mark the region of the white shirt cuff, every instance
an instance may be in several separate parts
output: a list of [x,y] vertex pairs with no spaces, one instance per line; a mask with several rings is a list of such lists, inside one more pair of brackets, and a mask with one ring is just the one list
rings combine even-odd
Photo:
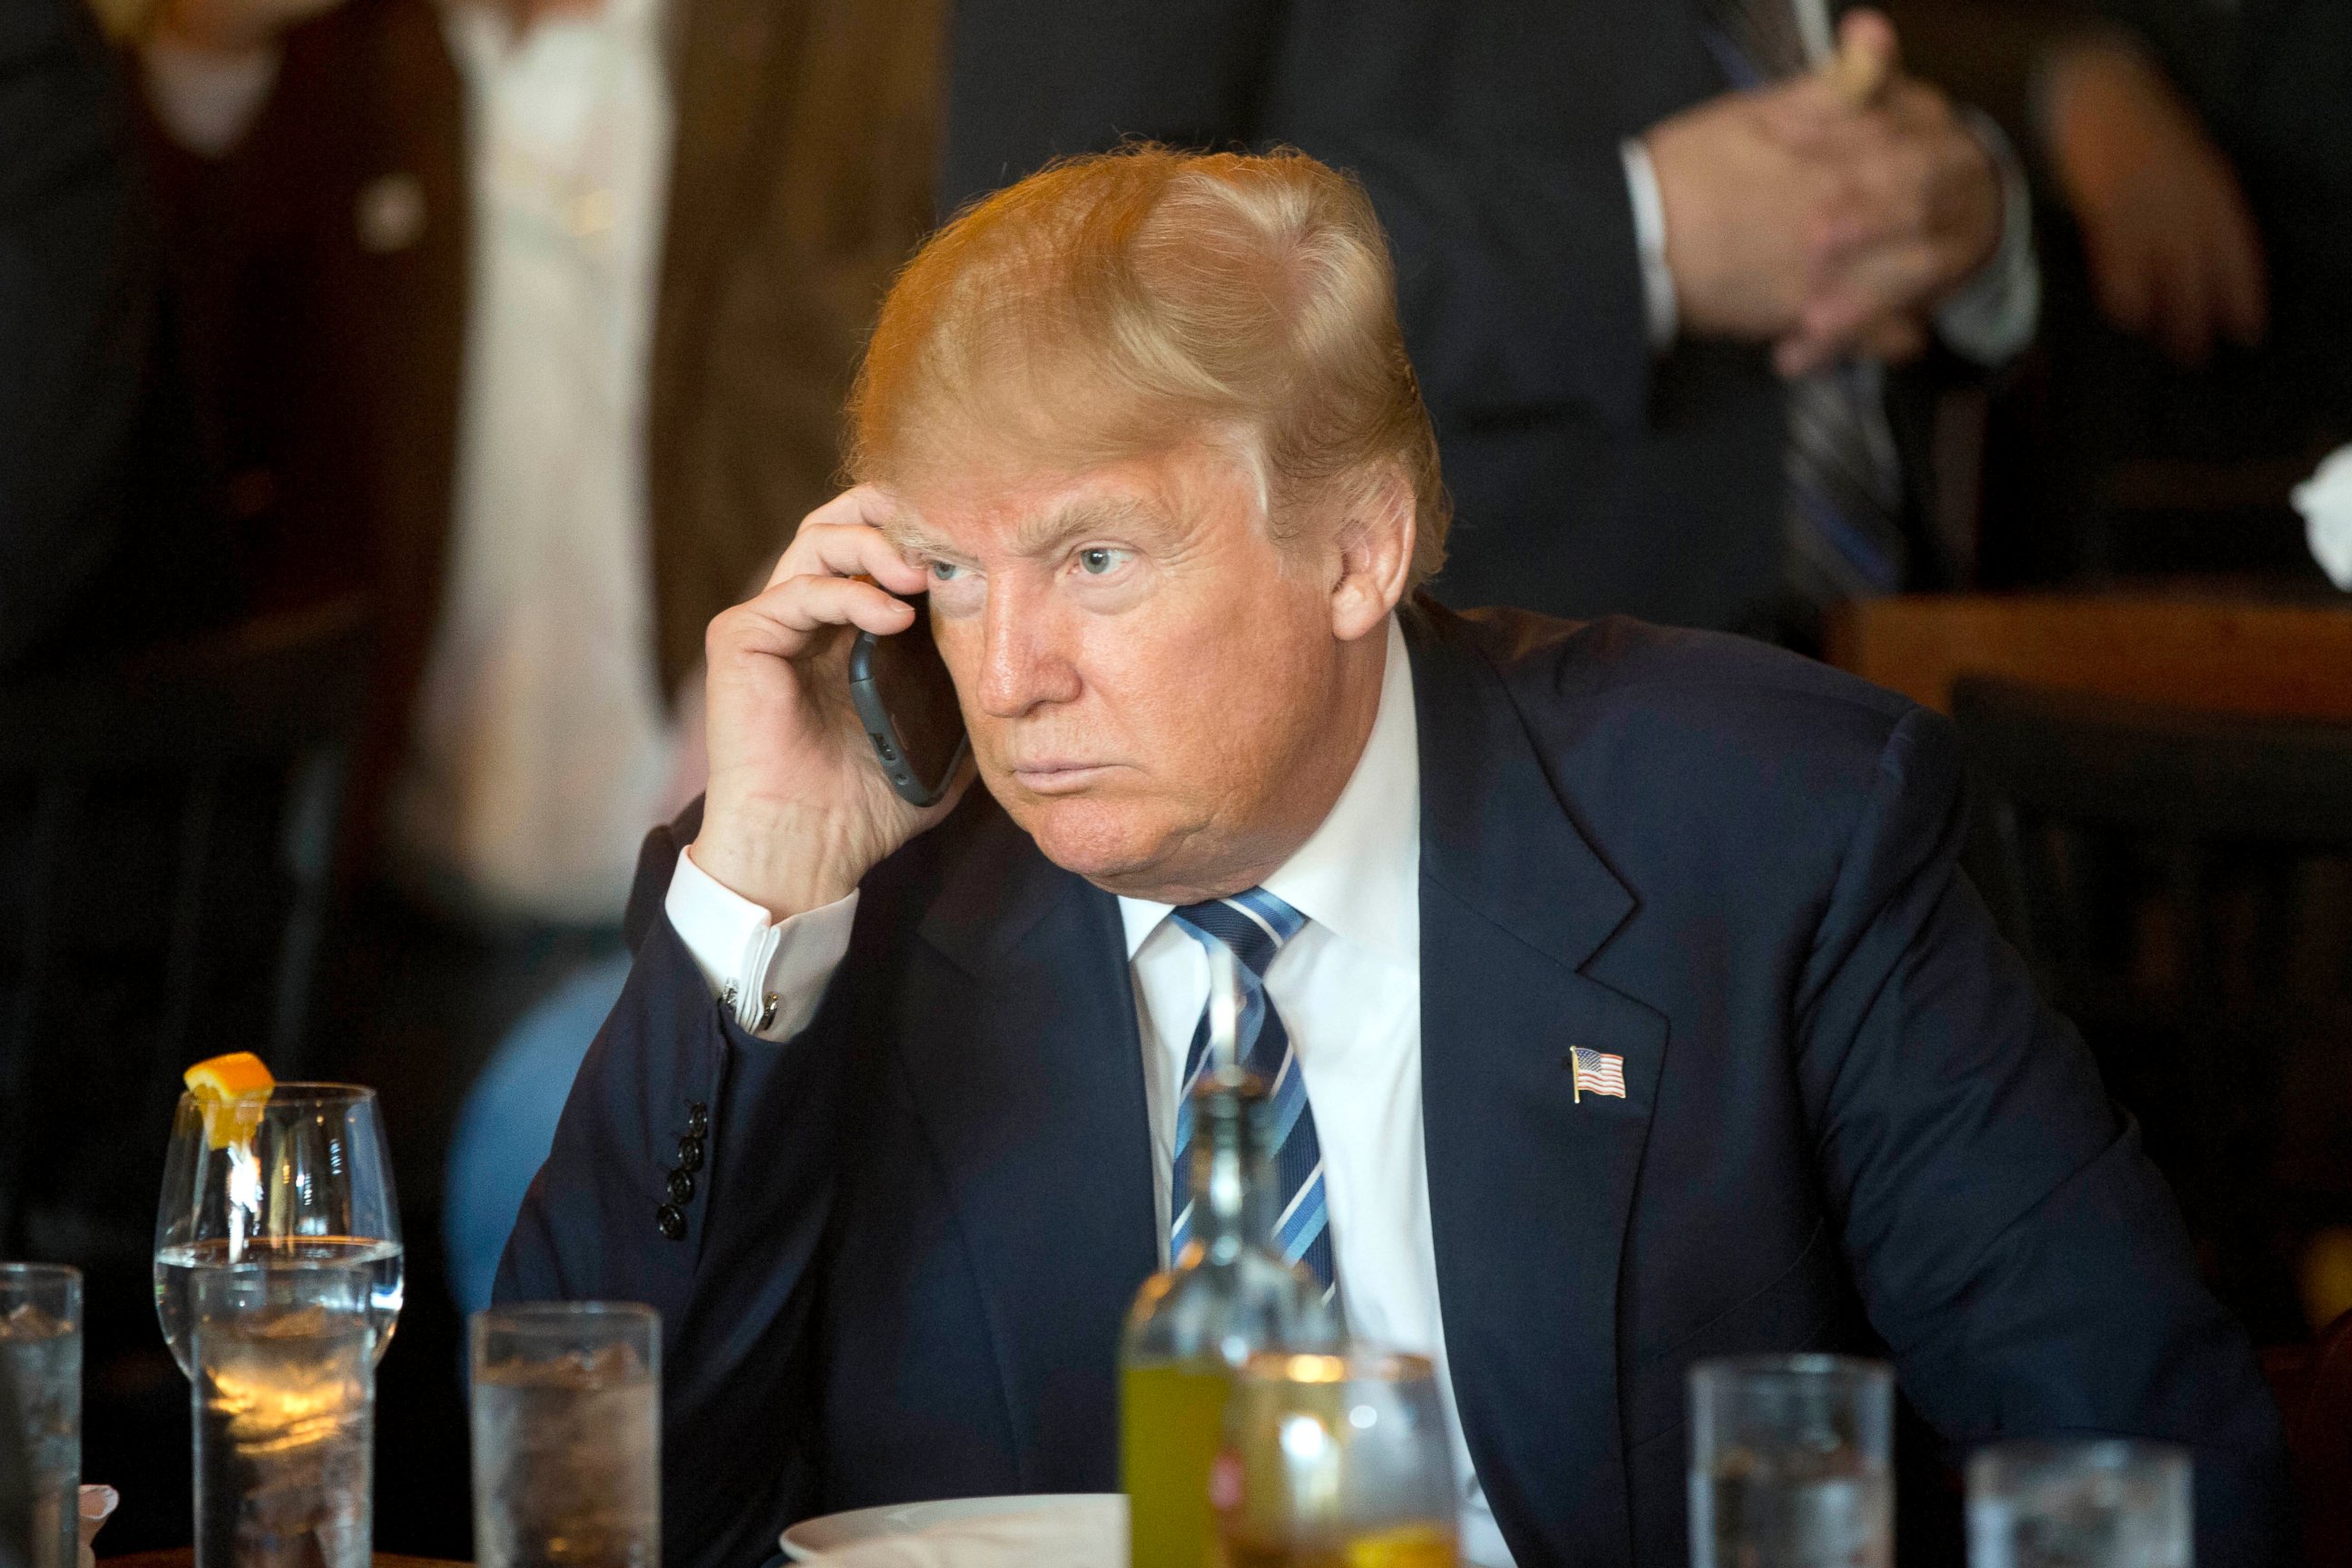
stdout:
[[273,46],[231,56],[179,44],[159,31],[150,35],[142,48],[146,95],[161,123],[186,151],[213,159],[226,153],[248,130],[269,95],[279,67],[279,50]]
[[1678,308],[1672,272],[1667,261],[1665,224],[1662,191],[1646,145],[1637,137],[1621,142],[1621,152],[1630,195],[1642,283],[1648,340],[1654,353],[1663,353],[1672,347],[1678,331]]
[[856,889],[835,902],[772,923],[766,910],[728,889],[702,870],[682,848],[665,900],[665,912],[716,997],[731,1007],[740,1026],[759,1038],[782,1042],[800,1033],[813,1020],[831,976],[847,952],[859,894]]
[[1965,127],[1984,145],[1999,171],[2004,202],[2001,234],[1994,255],[1936,313],[1937,334],[1956,353],[1981,366],[2003,363],[2023,349],[2037,331],[2042,285],[2032,243],[2032,200],[2026,176],[2005,133],[1989,117],[1965,105],[1959,111]]

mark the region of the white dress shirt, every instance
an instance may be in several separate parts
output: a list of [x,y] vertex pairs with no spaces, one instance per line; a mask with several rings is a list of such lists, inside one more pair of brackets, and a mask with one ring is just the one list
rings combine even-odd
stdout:
[[[1264,984],[1288,1031],[1309,1098],[1322,1153],[1338,1282],[1351,1331],[1385,1346],[1430,1355],[1438,1371],[1459,1485],[1463,1558],[1473,1563],[1508,1568],[1512,1561],[1479,1486],[1452,1401],[1434,1260],[1422,1114],[1418,749],[1411,671],[1402,633],[1391,618],[1379,710],[1361,759],[1328,816],[1311,839],[1261,884],[1307,918],[1269,966]],[[806,1026],[847,945],[858,895],[772,925],[765,910],[722,888],[682,853],[667,897],[667,913],[717,995],[734,994],[738,1019],[768,1039],[784,1039]],[[1174,1126],[1184,1058],[1209,991],[1203,951],[1168,920],[1171,905],[1119,899],[1138,1014],[1163,1260],[1170,1209]]]
[[[456,0],[443,8],[445,34],[464,85],[472,245],[452,510],[444,595],[418,697],[409,756],[391,795],[389,822],[396,870],[436,900],[486,915],[600,924],[618,920],[645,830],[656,820],[677,749],[655,666],[644,416],[673,127],[658,0],[620,0],[541,17],[518,35],[504,5]],[[164,121],[191,150],[217,156],[238,138],[268,96],[276,54],[224,60],[156,40],[146,50],[148,92]],[[362,247],[400,249],[432,222],[414,177],[394,169],[362,190],[352,216]]]

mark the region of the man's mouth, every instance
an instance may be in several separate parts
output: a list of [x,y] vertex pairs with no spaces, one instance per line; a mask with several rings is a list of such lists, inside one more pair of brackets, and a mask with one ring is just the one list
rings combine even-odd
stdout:
[[1024,789],[1039,795],[1075,793],[1089,786],[1109,770],[1109,764],[1055,759],[1013,764],[1009,770],[1012,775]]

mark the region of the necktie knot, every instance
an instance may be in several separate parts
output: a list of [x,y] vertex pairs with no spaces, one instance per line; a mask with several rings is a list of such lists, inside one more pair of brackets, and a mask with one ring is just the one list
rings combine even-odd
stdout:
[[1212,941],[1225,946],[1252,974],[1261,980],[1276,952],[1306,924],[1306,918],[1280,899],[1260,888],[1253,888],[1229,897],[1178,907],[1172,914],[1179,926],[1205,947]]

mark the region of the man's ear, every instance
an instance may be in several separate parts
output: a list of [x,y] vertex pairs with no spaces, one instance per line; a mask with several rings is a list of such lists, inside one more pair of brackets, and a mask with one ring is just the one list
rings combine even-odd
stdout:
[[1361,470],[1344,492],[1349,497],[1338,526],[1338,550],[1330,598],[1334,634],[1342,641],[1353,641],[1377,629],[1403,597],[1413,555],[1417,508],[1413,486],[1402,463],[1383,458]]

